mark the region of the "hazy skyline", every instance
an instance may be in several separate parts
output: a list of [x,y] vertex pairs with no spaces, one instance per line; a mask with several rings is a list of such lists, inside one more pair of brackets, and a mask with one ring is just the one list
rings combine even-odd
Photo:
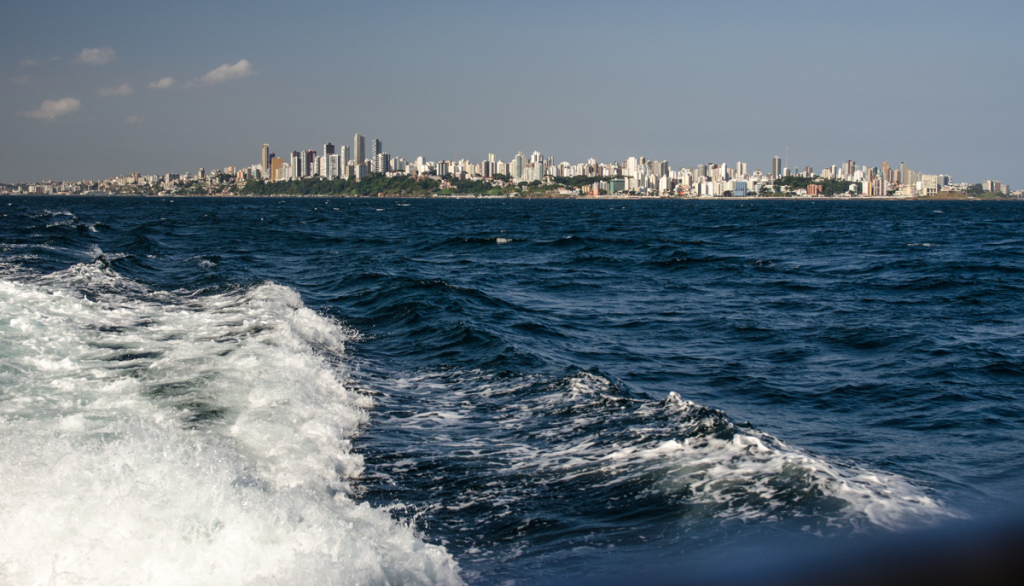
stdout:
[[851,159],[872,166],[901,163],[923,173],[949,173],[955,181],[999,180],[1018,190],[1024,185],[1024,112],[1020,107],[1023,5],[1010,2],[807,2],[524,2],[493,4],[463,2],[293,2],[149,3],[43,1],[7,7],[0,29],[0,182],[95,179],[137,171],[148,174],[256,164],[263,142],[278,153],[350,142],[354,133],[381,139],[392,156],[482,160],[490,152],[507,161],[518,151],[540,151],[558,161],[619,160],[636,155],[669,162],[673,167],[743,160],[753,169],[769,170],[771,157],[787,151],[792,166],[819,168]]

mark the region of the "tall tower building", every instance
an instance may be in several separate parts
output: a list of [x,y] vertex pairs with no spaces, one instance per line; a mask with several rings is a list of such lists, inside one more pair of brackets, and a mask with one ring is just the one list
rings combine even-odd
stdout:
[[782,164],[781,157],[775,156],[772,161],[772,179],[780,178],[782,175]]
[[908,177],[907,168],[905,163],[901,161],[899,170],[900,176],[899,183],[902,185],[909,185]]
[[374,139],[371,143],[371,172],[377,173],[384,172],[379,169],[378,162],[378,155],[382,153],[382,142],[378,139]]
[[324,159],[326,162],[326,172],[321,171],[321,175],[329,179],[337,179],[340,174],[339,156],[336,154],[324,155]]
[[335,154],[335,146],[331,143],[329,142],[324,145],[324,154],[325,156]]
[[313,175],[315,170],[314,168],[316,159],[316,151],[308,150],[303,153],[302,162],[302,177],[309,177]]
[[512,178],[515,182],[521,182],[524,172],[524,166],[525,162],[523,153],[520,150],[513,161]]
[[269,144],[264,143],[262,147],[261,152],[261,157],[260,162],[261,168],[261,172],[264,179],[268,178],[269,174],[270,166],[270,155]]
[[390,157],[388,153],[378,152],[374,158],[374,166],[377,173],[388,173],[390,170]]
[[357,133],[354,138],[353,156],[353,160],[356,165],[360,165],[364,163],[365,159],[365,139],[362,135]]

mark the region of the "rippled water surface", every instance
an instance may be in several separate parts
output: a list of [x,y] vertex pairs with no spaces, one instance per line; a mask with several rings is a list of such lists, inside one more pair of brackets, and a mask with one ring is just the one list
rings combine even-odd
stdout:
[[192,583],[491,583],[608,575],[631,567],[725,560],[764,544],[837,542],[859,535],[888,535],[1019,508],[1024,484],[1024,336],[1024,204],[983,202],[274,199],[7,198],[0,198],[0,469],[0,575],[15,582],[154,583],[175,576]]

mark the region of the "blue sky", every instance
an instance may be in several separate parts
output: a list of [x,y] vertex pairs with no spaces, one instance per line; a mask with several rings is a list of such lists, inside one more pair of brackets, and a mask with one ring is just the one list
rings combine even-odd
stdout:
[[490,151],[507,161],[518,151],[540,151],[558,161],[621,161],[632,155],[668,161],[673,167],[742,160],[754,168],[769,169],[771,156],[788,154],[791,165],[820,167],[850,159],[873,166],[904,161],[916,171],[951,174],[956,181],[998,180],[1024,188],[1024,66],[1024,4],[1017,2],[813,2],[807,1],[631,2],[470,2],[466,1],[290,2],[74,2],[41,0],[4,7],[0,40],[0,182],[101,178],[136,171],[147,174],[255,164],[264,141],[279,155],[298,149],[321,149],[323,143],[350,144],[353,133],[381,139],[392,156],[483,160]]

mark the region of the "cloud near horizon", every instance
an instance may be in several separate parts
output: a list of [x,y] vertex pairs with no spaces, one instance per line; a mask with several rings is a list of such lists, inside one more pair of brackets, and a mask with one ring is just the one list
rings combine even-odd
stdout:
[[169,77],[164,77],[156,81],[149,83],[147,87],[154,89],[165,89],[169,88],[174,85],[175,81],[173,78],[168,76]]
[[100,65],[108,63],[114,60],[116,56],[114,50],[108,46],[104,48],[87,48],[82,50],[77,57],[78,62],[96,65]]
[[29,112],[23,112],[22,115],[33,118],[52,120],[59,116],[79,111],[81,104],[80,100],[71,97],[67,97],[59,100],[47,100],[42,102],[40,108]]
[[248,76],[254,73],[251,63],[247,59],[243,59],[232,65],[228,64],[224,64],[210,71],[193,83],[210,84],[215,84],[230,80]]
[[133,88],[128,84],[123,84],[113,88],[108,88],[100,89],[98,93],[101,96],[114,96],[127,95],[133,93]]

